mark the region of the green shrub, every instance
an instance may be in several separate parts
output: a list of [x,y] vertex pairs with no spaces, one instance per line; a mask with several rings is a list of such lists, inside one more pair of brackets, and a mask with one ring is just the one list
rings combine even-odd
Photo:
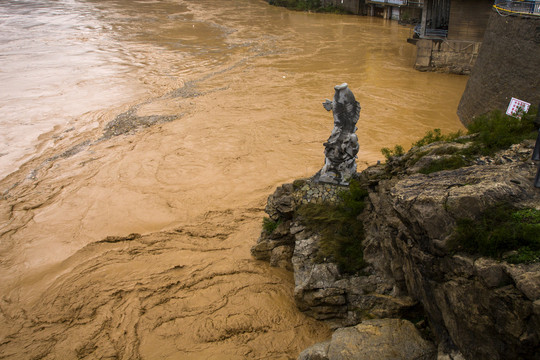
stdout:
[[535,139],[537,135],[534,122],[537,112],[537,108],[531,108],[527,114],[523,114],[521,119],[509,116],[498,110],[493,111],[489,113],[476,118],[468,125],[468,133],[476,135],[472,139],[473,144],[467,150],[469,154],[473,154],[490,155],[500,150],[507,148],[513,144],[519,143],[526,139]]
[[300,221],[305,225],[321,234],[317,257],[318,261],[328,260],[336,263],[343,273],[358,273],[365,265],[363,258],[362,241],[364,237],[364,231],[362,221],[358,219],[365,207],[364,199],[367,195],[367,190],[361,187],[358,182],[353,180],[350,184],[349,189],[340,193],[340,201],[335,204],[331,203],[317,204],[312,203],[303,205],[299,208]]
[[538,261],[540,257],[540,210],[532,209],[525,209],[517,210],[506,204],[500,204],[483,212],[479,219],[459,219],[451,243],[451,249],[501,259],[503,254],[514,250],[518,253],[508,258],[509,262],[531,262]]
[[436,129],[428,131],[424,136],[424,137],[413,143],[413,146],[421,147],[435,142],[442,141],[453,141],[459,137],[464,135],[462,131],[460,130],[456,132],[444,135],[442,134],[441,129]]
[[280,222],[281,221],[277,221],[277,222],[267,217],[265,217],[264,219],[263,217],[263,222],[262,226],[264,231],[268,234],[272,234],[278,226]]
[[398,157],[404,155],[405,152],[403,147],[400,145],[395,145],[394,149],[386,148],[386,147],[381,149],[381,152],[385,157],[388,161],[391,157]]
[[[434,161],[419,171],[422,173],[427,174],[443,170],[450,170],[468,166],[478,155],[491,155],[500,150],[505,149],[526,139],[536,139],[537,133],[534,123],[538,109],[532,106],[527,114],[523,114],[521,119],[509,116],[497,110],[475,118],[469,125],[467,133],[468,137],[464,138],[461,131],[443,135],[440,129],[435,129],[427,132],[424,137],[415,142],[413,146],[419,147],[441,141],[449,142],[470,143],[462,150],[452,150],[453,156]],[[396,145],[393,150],[386,148],[381,149],[382,154],[388,159],[394,156],[403,156],[403,147]],[[412,162],[414,164],[422,157],[428,154],[449,154],[449,149],[442,149],[433,151],[426,151],[418,154]]]

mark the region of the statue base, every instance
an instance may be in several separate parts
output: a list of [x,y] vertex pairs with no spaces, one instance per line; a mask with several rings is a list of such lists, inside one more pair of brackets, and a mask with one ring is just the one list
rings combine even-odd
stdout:
[[322,173],[322,170],[321,170],[315,174],[311,179],[314,183],[321,183],[337,185],[345,186],[349,186],[351,177],[347,178],[343,178],[331,172]]

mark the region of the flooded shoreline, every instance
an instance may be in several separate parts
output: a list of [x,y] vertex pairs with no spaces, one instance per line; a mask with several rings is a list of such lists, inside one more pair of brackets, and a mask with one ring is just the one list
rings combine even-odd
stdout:
[[[195,1],[135,2],[118,0],[105,3],[97,1],[65,1],[92,9],[95,27],[107,32],[107,50],[99,55],[123,68],[96,87],[88,83],[98,101],[90,106],[77,96],[70,101],[76,110],[57,124],[54,115],[38,112],[49,130],[37,136],[36,149],[23,155],[20,169],[0,180],[2,196],[0,214],[0,320],[9,325],[0,331],[0,354],[6,356],[89,358],[115,356],[122,358],[203,358],[295,358],[300,350],[329,336],[328,327],[304,316],[293,305],[291,275],[251,259],[249,249],[258,237],[266,197],[281,183],[315,174],[324,160],[322,144],[332,129],[332,119],[320,105],[338,83],[347,81],[362,106],[358,134],[360,146],[359,169],[382,158],[380,148],[400,143],[406,146],[429,129],[437,127],[449,132],[462,128],[454,112],[467,79],[451,75],[414,72],[410,67],[414,49],[404,41],[409,31],[392,22],[374,18],[296,13],[268,6],[264,1]],[[52,83],[54,91],[32,100],[37,108],[47,101],[61,105],[67,99],[60,94],[76,94],[71,83]],[[27,117],[24,98],[20,104],[0,104],[4,118]],[[68,39],[79,38],[80,28],[74,27]],[[72,62],[47,70],[53,74]],[[61,114],[63,107],[52,106]]]

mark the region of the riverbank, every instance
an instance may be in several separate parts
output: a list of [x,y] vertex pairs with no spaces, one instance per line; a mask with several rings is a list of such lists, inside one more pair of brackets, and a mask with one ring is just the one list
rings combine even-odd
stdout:
[[388,163],[371,166],[359,173],[351,187],[324,185],[333,189],[322,193],[342,192],[339,197],[320,197],[320,185],[307,178],[282,185],[267,199],[267,223],[276,223],[275,227],[265,226],[251,252],[256,258],[269,261],[271,265],[292,269],[295,277],[295,300],[299,309],[337,329],[331,339],[304,351],[299,359],[340,359],[341,354],[379,358],[515,359],[536,358],[540,340],[538,303],[540,299],[540,244],[538,237],[540,222],[540,189],[533,187],[538,165],[531,159],[537,132],[533,125],[536,113],[521,120],[495,114],[475,121],[469,135],[442,136],[432,131],[407,153],[388,152]]

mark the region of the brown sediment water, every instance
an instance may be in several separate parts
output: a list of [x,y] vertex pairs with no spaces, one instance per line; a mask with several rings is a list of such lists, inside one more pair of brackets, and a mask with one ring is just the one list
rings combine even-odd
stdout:
[[[6,49],[1,77],[4,96],[0,103],[5,146],[1,152],[0,261],[0,358],[242,359],[247,358],[295,358],[300,350],[329,336],[328,327],[303,315],[294,307],[292,274],[252,259],[248,251],[258,238],[266,198],[278,184],[314,174],[324,163],[323,146],[334,124],[320,103],[333,96],[333,86],[347,81],[362,106],[357,132],[360,145],[358,168],[383,159],[379,149],[400,143],[406,147],[429,129],[440,128],[445,132],[461,129],[455,111],[467,78],[452,75],[416,72],[412,68],[415,48],[405,42],[411,29],[378,18],[302,13],[272,7],[262,0],[76,1],[48,1],[1,3],[0,27],[21,26],[31,33],[33,26],[58,25],[49,32],[40,31],[27,38],[13,31],[13,40],[0,43]],[[29,23],[28,13],[41,16]],[[43,51],[39,58],[28,56]]]

